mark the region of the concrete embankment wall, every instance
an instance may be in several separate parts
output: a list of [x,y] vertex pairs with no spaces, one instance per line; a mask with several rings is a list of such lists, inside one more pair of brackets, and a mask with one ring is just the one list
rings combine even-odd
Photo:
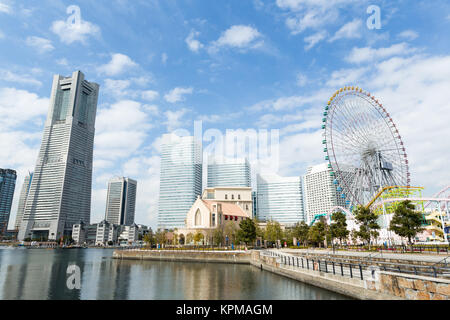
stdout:
[[170,261],[198,262],[221,263],[248,264],[250,263],[250,251],[204,251],[182,250],[176,250],[172,251],[168,250],[115,250],[113,254],[113,258],[120,259],[143,260]]
[[362,280],[355,278],[350,278],[323,272],[312,270],[294,268],[293,266],[280,265],[280,264],[275,257],[262,256],[260,252],[254,251],[252,254],[251,264],[259,268],[309,284],[345,295],[356,299],[367,300],[396,300],[401,298],[390,294],[378,292],[369,289],[369,287],[376,288],[375,281],[367,280]]

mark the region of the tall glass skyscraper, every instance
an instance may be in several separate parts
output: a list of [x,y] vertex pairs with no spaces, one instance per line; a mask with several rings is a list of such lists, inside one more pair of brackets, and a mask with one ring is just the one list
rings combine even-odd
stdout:
[[292,225],[298,222],[305,220],[302,191],[301,177],[281,177],[277,175],[264,175],[264,176],[257,174],[257,214],[258,220],[266,221],[271,220],[288,225]]
[[105,219],[111,224],[131,226],[135,221],[135,210],[137,186],[137,181],[129,178],[121,177],[117,177],[110,180],[108,184],[108,189]]
[[219,159],[211,157],[208,160],[208,167],[207,182],[208,188],[223,187],[251,187],[251,174],[250,165],[247,159]]
[[16,215],[15,226],[15,230],[19,230],[22,221],[23,215],[25,208],[26,201],[28,197],[29,191],[31,184],[33,173],[29,173],[24,179],[19,199],[18,209]]
[[0,169],[0,235],[4,234],[7,231],[13,198],[14,194],[16,181],[17,177],[17,174],[15,170],[7,169]]
[[22,240],[29,237],[41,239],[58,240],[66,234],[70,235],[73,224],[83,221],[86,225],[90,223],[90,217],[93,151],[96,113],[99,88],[98,84],[86,81],[82,72],[78,71],[73,73],[71,77],[54,76],[50,102],[50,106],[45,125],[42,142],[28,196],[21,225],[19,229],[18,239]]
[[197,198],[202,192],[202,148],[201,143],[191,136],[183,137],[179,137],[175,135],[165,135],[164,140],[161,146],[161,162],[160,185],[158,216],[158,228],[166,229],[181,228],[185,226],[186,215]]

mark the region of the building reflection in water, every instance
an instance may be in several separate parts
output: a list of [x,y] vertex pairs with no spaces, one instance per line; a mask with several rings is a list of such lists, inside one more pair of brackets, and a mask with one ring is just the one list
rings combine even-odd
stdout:
[[[152,300],[167,299],[186,300],[261,300],[286,299],[301,300],[347,299],[342,295],[314,287],[261,270],[248,265],[210,263],[142,261],[117,260],[111,258],[113,250],[93,249],[53,250],[36,249],[0,249],[0,299],[30,299],[115,300],[137,299]],[[81,269],[81,290],[67,288],[67,267],[74,264]]]

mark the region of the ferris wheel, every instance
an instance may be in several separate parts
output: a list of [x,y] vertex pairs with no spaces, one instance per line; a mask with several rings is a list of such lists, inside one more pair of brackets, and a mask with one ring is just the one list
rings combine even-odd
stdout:
[[397,128],[386,109],[369,93],[357,87],[344,87],[337,91],[330,99],[323,114],[323,140],[325,159],[329,162],[328,166],[339,197],[345,202],[346,206],[351,208],[355,205],[366,206],[378,191],[387,186],[396,186],[409,187],[410,181],[410,175],[405,147]]

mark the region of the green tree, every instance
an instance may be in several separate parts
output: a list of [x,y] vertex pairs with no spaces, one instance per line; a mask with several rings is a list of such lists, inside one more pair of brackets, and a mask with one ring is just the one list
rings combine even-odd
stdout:
[[253,220],[251,219],[245,219],[240,222],[239,226],[240,228],[237,235],[239,240],[240,241],[244,242],[246,245],[255,241],[256,239],[256,226]]
[[327,225],[325,219],[326,218],[321,217],[319,221],[309,228],[308,234],[308,238],[311,242],[320,247],[326,238],[327,234]]
[[191,244],[193,240],[193,236],[194,237],[192,233],[188,233],[186,236],[186,239],[185,244]]
[[224,233],[223,229],[219,227],[218,227],[216,228],[215,228],[212,235],[212,239],[213,243],[215,246],[219,246],[223,243]]
[[161,229],[160,229],[155,233],[156,242],[160,244],[165,244],[167,239],[166,236],[166,231]]
[[152,232],[149,232],[144,235],[143,240],[146,244],[151,246],[152,245],[156,243],[156,240]]
[[307,244],[308,240],[308,235],[309,229],[310,227],[303,221],[299,223],[296,223],[291,233],[292,237],[296,237],[304,246]]
[[408,244],[412,245],[412,239],[420,232],[425,229],[421,226],[424,222],[423,215],[419,212],[415,211],[415,205],[408,200],[401,202],[395,209],[393,217],[390,223],[390,230],[394,232],[398,235],[402,237],[406,237],[408,240]]
[[226,237],[227,235],[230,242],[229,245],[230,243],[234,243],[236,242],[238,227],[233,221],[227,221],[224,226],[224,232]]
[[193,239],[195,243],[197,243],[201,242],[204,238],[204,237],[203,233],[199,232],[198,232],[194,235]]
[[347,238],[349,234],[349,230],[347,230],[347,228],[346,217],[344,213],[340,211],[336,212],[332,215],[332,222],[330,228],[331,237],[339,239],[342,246],[342,241]]
[[370,249],[371,240],[376,239],[380,233],[377,230],[381,229],[377,222],[377,216],[370,209],[363,206],[358,206],[354,213],[355,218],[359,225],[359,231],[356,232],[356,234],[364,243],[368,244]]
[[279,240],[283,239],[283,232],[279,223],[275,221],[268,221],[265,229],[264,236],[265,240],[269,241],[269,242],[273,243]]

